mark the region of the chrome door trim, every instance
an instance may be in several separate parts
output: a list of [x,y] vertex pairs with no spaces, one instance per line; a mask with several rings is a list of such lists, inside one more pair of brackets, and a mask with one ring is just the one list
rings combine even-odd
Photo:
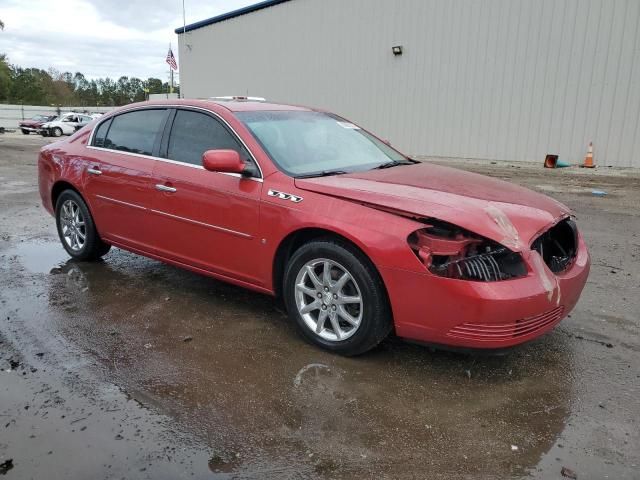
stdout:
[[122,155],[126,155],[153,160],[158,160],[159,158],[148,155],[129,152],[119,150],[109,149],[101,147],[96,147],[91,145],[87,145],[86,149],[116,153]]
[[165,212],[153,209],[151,209],[151,212],[159,215],[164,216],[189,223],[195,225],[206,227],[214,230],[238,236],[244,238],[248,239],[252,239],[254,237],[251,235],[246,233],[240,232],[222,227],[210,224],[187,218],[175,215]]
[[[163,158],[123,151],[115,150],[92,146],[87,146],[86,148],[99,151],[102,151],[132,156],[146,159],[163,162],[185,167],[206,170],[200,165],[196,165]],[[247,180],[263,183],[263,178],[249,177],[245,177],[238,173],[220,172],[211,172],[211,173],[230,176]]]
[[238,236],[247,239],[253,239],[253,235],[206,223],[172,214],[158,210],[152,209],[148,209],[145,207],[100,195],[95,195],[95,197],[103,200],[141,210],[147,210],[153,213],[189,223],[213,229],[214,230]]
[[95,195],[96,198],[118,204],[123,206],[127,206],[133,208],[141,210],[147,210],[147,208],[139,205],[133,204],[119,200],[108,197],[101,195]]
[[[245,148],[258,168],[260,174],[260,178],[246,177],[248,179],[262,182],[264,177],[262,169],[254,154],[234,128],[219,114],[212,110],[200,107],[187,105],[164,104],[162,105],[152,105],[141,107],[136,107],[120,110],[115,114],[108,117],[97,123],[92,130],[87,143],[87,148],[127,154],[140,157],[166,161],[167,159],[128,152],[123,152],[118,150],[108,149],[101,147],[96,147],[92,145],[94,135],[96,130],[103,122],[120,114],[140,110],[151,109],[174,108],[191,109],[203,111],[212,114],[226,125]],[[188,165],[181,162],[176,162],[184,165]],[[239,174],[230,174],[241,176]],[[196,165],[194,167],[200,167]],[[170,160],[170,162],[175,162]]]

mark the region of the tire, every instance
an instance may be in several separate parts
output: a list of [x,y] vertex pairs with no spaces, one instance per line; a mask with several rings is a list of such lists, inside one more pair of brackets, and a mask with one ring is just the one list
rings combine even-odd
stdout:
[[43,137],[45,137],[49,136],[48,131],[46,129],[42,129],[41,132],[40,132]]
[[57,137],[58,137],[62,136],[63,132],[61,128],[59,127],[55,127],[51,130],[52,136]]
[[111,246],[102,241],[98,234],[92,217],[85,202],[79,194],[72,190],[66,190],[61,193],[56,202],[55,215],[57,228],[60,240],[67,253],[76,260],[85,261],[97,260],[103,256],[110,250]]
[[[328,238],[314,241],[302,246],[293,254],[286,267],[283,285],[283,297],[288,314],[306,340],[327,350],[347,356],[359,355],[375,347],[392,331],[391,311],[383,283],[377,271],[369,259],[358,250],[346,243],[335,239]],[[329,280],[323,275],[328,265]],[[315,278],[311,275],[309,268],[313,271]]]
[[25,135],[29,135],[30,133],[30,131],[25,129],[21,129],[21,132]]

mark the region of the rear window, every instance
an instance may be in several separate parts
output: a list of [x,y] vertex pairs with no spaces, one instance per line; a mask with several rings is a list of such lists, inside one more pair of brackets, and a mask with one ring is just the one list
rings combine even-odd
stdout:
[[162,126],[166,113],[166,109],[150,109],[146,110],[140,110],[121,114],[113,118],[102,147],[122,151],[147,155],[152,155],[156,138]]

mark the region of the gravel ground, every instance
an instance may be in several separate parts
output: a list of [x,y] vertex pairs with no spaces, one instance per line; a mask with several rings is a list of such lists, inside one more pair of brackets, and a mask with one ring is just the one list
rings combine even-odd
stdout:
[[[37,150],[48,140],[37,136],[0,135],[0,390],[0,473],[10,478],[87,479],[142,478],[563,478],[561,471],[583,478],[640,479],[640,368],[639,316],[640,252],[640,173],[632,170],[542,169],[540,165],[427,159],[513,181],[555,197],[574,209],[592,255],[592,272],[582,298],[570,317],[550,334],[500,357],[460,355],[430,350],[392,338],[367,355],[352,360],[331,355],[302,342],[272,299],[114,248],[101,262],[89,264],[71,262],[58,242],[53,219],[40,207],[36,173]],[[593,189],[606,190],[605,198],[592,195]]]

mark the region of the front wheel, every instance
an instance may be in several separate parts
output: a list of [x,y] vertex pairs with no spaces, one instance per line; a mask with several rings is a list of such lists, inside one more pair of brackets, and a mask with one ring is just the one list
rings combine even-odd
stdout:
[[287,266],[284,281],[284,299],[288,312],[305,338],[320,347],[348,356],[358,355],[372,349],[386,337],[392,328],[391,315],[385,289],[378,273],[368,258],[356,249],[340,241],[329,239],[312,242],[303,246],[294,253]]
[[52,129],[52,136],[57,137],[58,137],[62,136],[63,132],[61,128],[60,127],[56,127]]
[[59,237],[63,246],[70,256],[78,260],[95,260],[106,254],[111,247],[100,239],[91,215],[86,204],[80,195],[72,190],[65,190],[60,195],[56,203],[56,221]]
[[30,131],[25,129],[21,129],[21,132],[25,135],[29,135],[30,133]]

